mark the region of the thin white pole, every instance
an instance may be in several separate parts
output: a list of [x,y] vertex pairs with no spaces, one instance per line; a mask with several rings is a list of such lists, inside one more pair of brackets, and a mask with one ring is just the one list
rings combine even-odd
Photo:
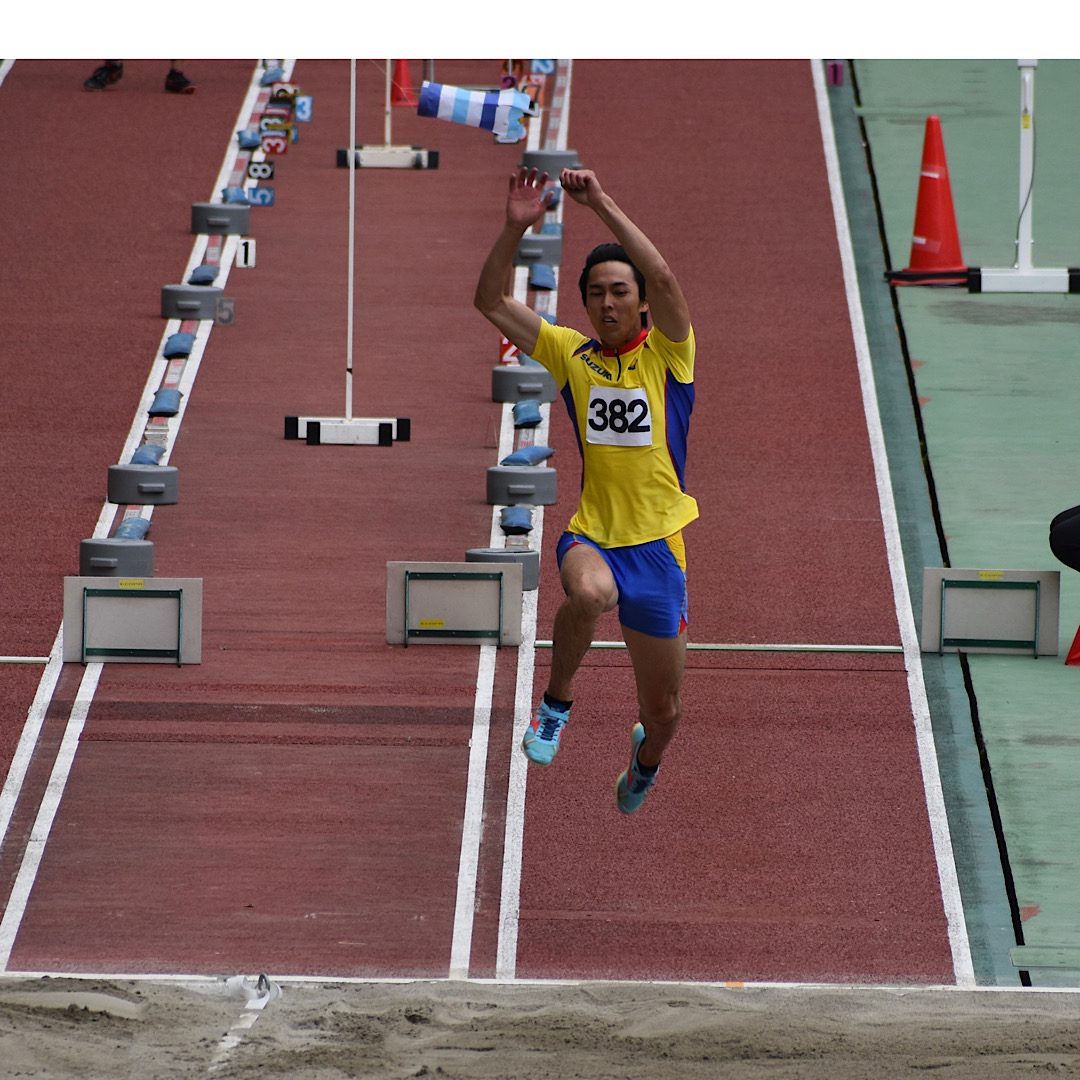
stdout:
[[385,105],[384,132],[385,146],[390,148],[392,139],[391,136],[391,68],[392,60],[388,59],[386,62],[385,85]]
[[1037,60],[1023,59],[1018,61],[1021,82],[1020,171],[1018,244],[1017,265],[1022,274],[1033,269],[1032,248],[1032,218],[1034,155],[1034,77]]
[[351,421],[352,413],[354,286],[355,224],[356,91],[356,59],[350,59],[350,135],[348,144],[349,186],[348,285],[346,371],[346,389],[345,420]]

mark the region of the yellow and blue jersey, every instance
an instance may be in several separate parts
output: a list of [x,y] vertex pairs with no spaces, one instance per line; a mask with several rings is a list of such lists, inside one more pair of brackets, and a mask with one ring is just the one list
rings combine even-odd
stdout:
[[685,492],[685,470],[689,422],[694,400],[693,374],[695,347],[693,330],[684,342],[671,342],[654,326],[621,350],[610,350],[575,330],[543,322],[533,357],[550,371],[559,386],[575,430],[583,464],[581,498],[568,529],[606,547],[637,545],[672,536],[699,515],[695,500]]

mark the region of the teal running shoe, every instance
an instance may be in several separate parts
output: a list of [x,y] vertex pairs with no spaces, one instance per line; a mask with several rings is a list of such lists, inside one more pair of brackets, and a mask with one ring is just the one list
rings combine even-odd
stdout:
[[522,742],[522,749],[530,761],[545,766],[551,764],[558,750],[562,731],[569,719],[569,711],[558,711],[542,701],[539,707],[535,718],[527,729]]
[[623,814],[632,814],[640,808],[648,791],[656,783],[657,771],[647,776],[641,774],[638,759],[638,751],[645,738],[645,732],[641,723],[636,723],[632,732],[632,752],[630,768],[619,776],[616,787],[616,797],[618,808]]

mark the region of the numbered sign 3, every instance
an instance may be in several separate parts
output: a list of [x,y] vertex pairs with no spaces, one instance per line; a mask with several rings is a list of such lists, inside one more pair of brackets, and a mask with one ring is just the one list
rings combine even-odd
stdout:
[[295,120],[299,122],[310,122],[313,117],[313,97],[310,95],[298,95],[294,100],[295,116]]
[[263,161],[250,161],[247,167],[247,176],[252,179],[257,180],[268,180],[273,178],[275,168],[273,162]]
[[256,264],[256,242],[254,238],[248,237],[240,237],[237,247],[235,261],[236,268],[253,268]]
[[289,136],[288,132],[282,131],[280,132],[267,132],[262,135],[261,142],[261,148],[265,154],[283,154],[287,153],[289,142]]

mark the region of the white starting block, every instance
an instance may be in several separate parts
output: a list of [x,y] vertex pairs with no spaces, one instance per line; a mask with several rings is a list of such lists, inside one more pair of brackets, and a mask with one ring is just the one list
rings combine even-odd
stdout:
[[520,645],[522,616],[522,563],[500,562],[387,562],[386,639],[388,643],[408,645],[412,643]]
[[77,663],[104,662],[201,664],[202,578],[133,578],[90,576],[64,578],[64,614],[63,661]]

